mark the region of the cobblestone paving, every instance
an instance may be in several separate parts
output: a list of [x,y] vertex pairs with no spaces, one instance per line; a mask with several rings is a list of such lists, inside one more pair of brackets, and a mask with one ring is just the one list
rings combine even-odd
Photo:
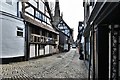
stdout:
[[79,60],[79,55],[77,51],[75,50],[77,49],[72,49],[72,50],[66,53],[55,54],[55,55],[47,57],[36,59],[31,60],[27,61],[14,63],[7,64],[3,64],[1,65],[0,63],[0,67],[2,70],[1,69],[0,73],[1,71],[0,78],[12,78],[13,80],[16,79],[21,79],[19,80],[23,79],[38,78],[87,78],[87,75],[88,73],[84,63],[84,61]]

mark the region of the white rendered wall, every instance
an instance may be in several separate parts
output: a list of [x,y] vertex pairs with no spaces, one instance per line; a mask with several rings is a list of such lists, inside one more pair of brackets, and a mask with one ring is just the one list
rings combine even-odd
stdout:
[[7,3],[6,4],[6,0],[0,0],[0,7],[1,7],[0,11],[3,11],[11,14],[17,16],[17,4],[18,0],[12,0],[12,5],[11,5]]
[[50,53],[56,53],[56,47],[55,49],[53,45],[50,45]]
[[37,47],[37,56],[39,56],[38,49],[38,44]]
[[46,45],[45,48],[45,54],[49,54],[50,53],[49,50],[49,45]]
[[35,57],[35,44],[31,44],[30,47],[30,58]]
[[[19,27],[23,29],[23,32],[25,28],[23,21],[13,18],[12,18],[8,16],[3,15],[1,16],[0,17],[0,21],[3,21],[1,22],[0,23],[1,24],[0,28],[2,28],[2,43],[1,42],[0,45],[2,44],[2,51],[2,55],[0,55],[0,58],[8,58],[15,57],[24,56],[24,36],[23,34],[23,37],[18,37],[17,34],[17,27]],[[24,32],[22,33],[24,34]],[[0,36],[1,38],[1,34]]]
[[33,6],[37,8],[37,2],[36,4],[35,0],[29,0],[27,1],[33,5]]
[[44,55],[44,49],[39,49],[39,56]]
[[[2,24],[0,24],[0,56],[2,56]],[[0,23],[2,23],[2,19],[0,19]],[[1,15],[0,15],[1,18],[3,16]]]

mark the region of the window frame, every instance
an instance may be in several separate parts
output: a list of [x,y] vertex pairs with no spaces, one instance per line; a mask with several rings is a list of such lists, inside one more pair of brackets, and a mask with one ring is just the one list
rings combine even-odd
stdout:
[[[19,37],[24,37],[24,29],[20,27],[17,26],[16,32],[16,36]],[[19,35],[18,32],[21,33],[23,34],[21,35]]]

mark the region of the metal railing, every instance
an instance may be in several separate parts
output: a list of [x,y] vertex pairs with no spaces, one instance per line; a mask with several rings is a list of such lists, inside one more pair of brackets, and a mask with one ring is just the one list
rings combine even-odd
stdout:
[[31,34],[31,37],[30,42],[34,43],[38,43],[51,44],[56,44],[56,42],[57,40],[53,38],[45,37],[47,36],[42,36],[35,34]]

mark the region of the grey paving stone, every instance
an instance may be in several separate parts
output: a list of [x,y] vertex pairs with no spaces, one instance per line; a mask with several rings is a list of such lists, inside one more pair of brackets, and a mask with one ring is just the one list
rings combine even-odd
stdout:
[[42,58],[30,60],[28,61],[19,62],[15,63],[7,64],[0,65],[1,69],[3,70],[1,71],[2,75],[0,75],[0,78],[12,78],[13,80],[15,79],[24,80],[22,79],[27,80],[31,80],[34,78],[34,79],[51,78],[72,78],[70,79],[75,78],[87,78],[87,75],[88,73],[84,63],[84,61],[79,60],[79,55],[75,49],[72,49],[72,50],[66,53],[55,54],[55,55],[50,56]]

